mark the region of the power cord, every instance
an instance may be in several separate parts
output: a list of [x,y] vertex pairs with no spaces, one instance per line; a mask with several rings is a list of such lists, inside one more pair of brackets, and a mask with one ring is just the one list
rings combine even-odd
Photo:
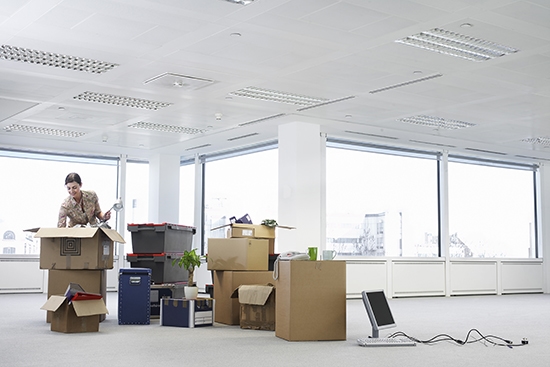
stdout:
[[[439,342],[448,341],[454,342],[459,345],[464,345],[479,342],[485,342],[494,346],[502,346],[510,348],[524,346],[528,344],[527,338],[523,338],[520,344],[515,344],[511,341],[494,335],[483,335],[478,329],[470,329],[463,340],[455,338],[447,334],[439,334],[427,340],[421,340],[408,335],[406,333],[399,331],[388,336],[389,338],[404,337],[417,343],[422,344],[434,344]],[[477,333],[478,337],[472,335]]]

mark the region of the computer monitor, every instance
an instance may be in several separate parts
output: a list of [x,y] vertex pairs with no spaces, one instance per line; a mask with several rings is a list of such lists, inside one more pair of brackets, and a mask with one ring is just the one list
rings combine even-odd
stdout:
[[379,330],[395,327],[396,325],[393,317],[386,297],[383,290],[377,290],[375,291],[362,291],[362,299],[372,326],[372,338],[379,338]]

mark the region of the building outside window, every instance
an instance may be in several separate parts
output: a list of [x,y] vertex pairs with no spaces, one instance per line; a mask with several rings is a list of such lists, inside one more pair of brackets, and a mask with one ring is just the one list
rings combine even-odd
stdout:
[[419,157],[395,153],[391,154],[368,150],[334,147],[328,146],[326,152],[327,212],[327,249],[334,249],[339,255],[358,256],[392,256],[431,257],[438,256],[438,196],[437,181],[438,163],[435,155],[428,157]]

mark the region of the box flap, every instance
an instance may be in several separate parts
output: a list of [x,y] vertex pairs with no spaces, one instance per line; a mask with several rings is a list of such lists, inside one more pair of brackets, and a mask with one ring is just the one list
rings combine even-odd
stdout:
[[116,242],[125,243],[125,242],[121,235],[116,231],[112,229],[99,227],[74,227],[70,228],[46,228],[30,229],[26,231],[36,232],[34,237],[39,238],[56,238],[60,237],[81,238],[91,238],[95,236],[98,230],[103,231],[111,240]]
[[58,295],[52,295],[40,309],[48,311],[55,311],[66,301],[66,297]]
[[101,228],[101,229],[112,241],[122,243],[126,243],[124,239],[116,230],[107,228]]
[[72,303],[74,309],[77,316],[81,317],[86,316],[96,315],[103,314],[107,314],[109,313],[104,303],[103,299],[95,299],[93,300],[74,300]]
[[[213,231],[222,228],[230,226],[237,228],[251,228],[251,226],[263,226],[260,224],[256,225],[252,224],[236,223],[231,223],[213,228],[210,230]],[[291,229],[295,229],[295,227],[279,225],[278,224],[275,228]],[[267,227],[269,228],[273,228],[273,227]]]
[[238,298],[240,304],[264,305],[273,291],[274,287],[270,285],[240,285],[232,294],[231,298]]
[[74,227],[72,228],[40,228],[36,233],[34,237],[39,238],[55,238],[60,237],[83,238],[91,238],[95,235],[99,228],[85,227]]

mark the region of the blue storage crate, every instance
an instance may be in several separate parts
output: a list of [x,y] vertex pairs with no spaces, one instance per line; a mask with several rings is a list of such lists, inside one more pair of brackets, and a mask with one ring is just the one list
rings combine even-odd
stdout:
[[160,314],[161,300],[168,298],[184,298],[184,287],[188,284],[183,282],[182,283],[160,284],[155,284],[151,285],[151,294],[150,298],[151,306],[151,310],[150,314],[152,319],[159,318]]
[[119,270],[118,310],[118,325],[138,324],[145,325],[150,324],[150,312],[151,306],[150,301],[151,279],[152,270],[148,268],[129,268]]

